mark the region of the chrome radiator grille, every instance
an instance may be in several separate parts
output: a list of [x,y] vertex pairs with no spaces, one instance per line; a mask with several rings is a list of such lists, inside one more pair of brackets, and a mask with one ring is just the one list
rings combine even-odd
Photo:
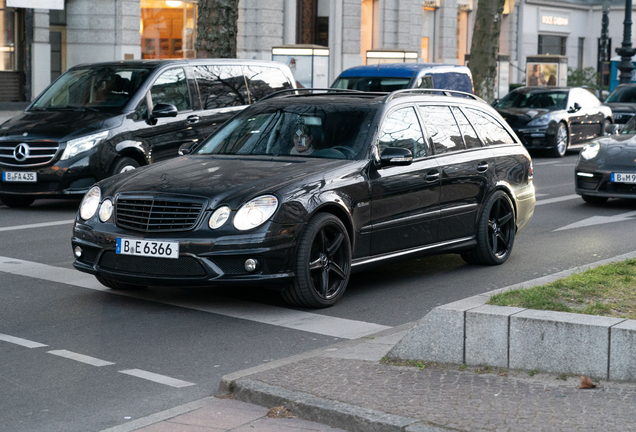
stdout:
[[59,148],[59,143],[52,141],[38,141],[34,142],[0,142],[0,163],[5,165],[25,167],[32,166],[43,165],[52,161],[56,154]]

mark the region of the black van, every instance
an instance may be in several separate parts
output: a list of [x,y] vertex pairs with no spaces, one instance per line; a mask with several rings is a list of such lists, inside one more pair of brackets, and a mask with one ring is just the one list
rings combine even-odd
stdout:
[[272,92],[296,87],[290,68],[281,63],[265,61],[228,59],[198,59],[194,60],[166,60],[126,61],[81,65],[71,68],[56,80],[29,105],[25,112],[0,125],[0,200],[9,207],[29,206],[36,198],[81,197],[97,180],[144,165],[177,156],[180,145],[200,142],[233,115]]

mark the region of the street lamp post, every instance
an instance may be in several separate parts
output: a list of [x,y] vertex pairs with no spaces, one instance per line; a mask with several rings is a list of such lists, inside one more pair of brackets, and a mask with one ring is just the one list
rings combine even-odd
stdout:
[[621,73],[619,79],[620,84],[631,83],[631,74],[634,67],[632,62],[632,58],[636,53],[636,49],[632,48],[631,37],[631,27],[632,23],[631,19],[632,9],[632,0],[625,0],[625,14],[623,35],[623,39],[621,47],[616,49],[616,51],[621,57],[621,61],[618,66]]
[[608,59],[608,43],[609,39],[608,36],[609,18],[610,0],[604,0],[602,10],[602,26],[601,35],[598,53],[598,63],[597,67],[598,77],[598,83],[599,95],[602,97],[605,63]]

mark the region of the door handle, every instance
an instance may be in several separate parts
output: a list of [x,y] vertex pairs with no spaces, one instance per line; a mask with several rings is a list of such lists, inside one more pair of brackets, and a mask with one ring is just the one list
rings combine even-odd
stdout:
[[192,115],[187,117],[187,122],[190,123],[197,123],[200,119],[201,118],[197,115]]
[[434,182],[438,180],[439,180],[440,174],[438,171],[433,171],[435,172],[430,172],[426,174],[426,178],[425,176],[427,182]]
[[477,171],[479,172],[483,172],[487,171],[488,167],[488,163],[486,162],[482,162],[477,165]]

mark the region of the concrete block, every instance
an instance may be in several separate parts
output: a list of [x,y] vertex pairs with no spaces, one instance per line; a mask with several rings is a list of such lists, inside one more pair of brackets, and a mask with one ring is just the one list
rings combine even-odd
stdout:
[[621,319],[550,311],[526,310],[510,317],[509,366],[513,368],[561,373],[571,373],[607,379],[609,362],[609,345],[610,327],[625,320]]
[[431,311],[412,329],[395,346],[386,356],[393,358],[418,360],[460,364],[464,362],[464,316],[466,311],[483,305],[489,298],[484,296],[476,296],[438,307]]
[[508,358],[509,316],[526,310],[522,308],[485,305],[466,312],[466,325],[465,360],[467,365],[488,365],[496,367],[508,367]]
[[610,358],[609,379],[616,380],[627,380],[636,381],[636,320],[626,320],[612,327],[611,326],[610,349]]

